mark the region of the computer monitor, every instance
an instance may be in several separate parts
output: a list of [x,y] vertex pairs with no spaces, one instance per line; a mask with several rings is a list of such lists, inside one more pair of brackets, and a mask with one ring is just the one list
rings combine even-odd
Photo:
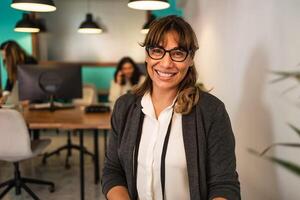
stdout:
[[76,98],[82,98],[82,84],[81,65],[53,65],[49,66],[43,65],[19,65],[17,75],[18,75],[19,99],[22,100],[30,100],[31,102],[40,101],[45,101],[49,100],[51,104],[52,109],[54,109],[53,105],[54,99],[66,100],[70,100]]

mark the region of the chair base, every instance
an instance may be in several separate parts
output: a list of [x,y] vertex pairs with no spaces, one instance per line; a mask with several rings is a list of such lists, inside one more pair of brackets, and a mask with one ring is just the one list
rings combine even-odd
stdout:
[[33,199],[38,200],[39,200],[38,196],[26,185],[26,183],[35,184],[47,185],[49,186],[49,190],[51,193],[55,191],[55,186],[53,182],[45,181],[36,179],[21,177],[20,174],[19,167],[18,163],[14,163],[15,169],[15,175],[14,179],[11,179],[7,181],[0,184],[0,188],[7,186],[6,187],[0,194],[0,199],[1,199],[14,187],[15,187],[16,193],[16,195],[20,195],[21,193],[21,189],[24,189]]
[[[59,155],[62,150],[67,150],[67,153],[65,163],[65,167],[66,169],[70,169],[69,158],[70,157],[72,156],[72,149],[74,149],[80,151],[80,146],[78,145],[72,144],[71,139],[71,134],[72,133],[68,132],[68,136],[67,143],[66,145],[62,146],[55,150],[49,153],[45,153],[42,160],[42,163],[45,164],[47,163],[46,159],[54,155]],[[92,157],[93,161],[95,160],[95,155],[89,151],[85,148],[84,149],[84,153]]]

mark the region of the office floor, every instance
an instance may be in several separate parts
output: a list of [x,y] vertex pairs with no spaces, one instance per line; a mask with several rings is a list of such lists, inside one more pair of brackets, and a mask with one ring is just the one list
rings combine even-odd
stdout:
[[[65,150],[59,155],[55,155],[49,158],[48,158],[46,166],[42,164],[42,156],[39,156],[33,159],[21,162],[20,167],[22,177],[23,176],[34,178],[42,179],[55,182],[56,188],[55,193],[50,193],[47,186],[31,185],[27,185],[43,200],[73,200],[80,199],[79,166],[79,153],[76,149],[72,151],[72,156],[70,160],[71,168],[66,170],[64,166],[65,162],[66,152]],[[101,186],[99,182],[98,186],[94,184],[94,173],[93,162],[90,156],[86,155],[85,158],[85,200],[103,200],[105,199],[101,191]],[[55,132],[41,133],[41,138],[51,138],[52,142],[46,150],[48,152],[57,148],[65,144],[67,138],[65,133],[56,134]],[[11,163],[0,161],[0,183],[11,178],[13,175],[13,167]],[[2,200],[27,200],[32,199],[23,189],[21,195],[17,196],[15,195],[15,191],[13,188]],[[100,168],[101,169],[103,165],[104,150],[104,139],[103,134],[100,134],[99,140]],[[93,153],[93,136],[88,132],[85,136],[84,141],[85,146]],[[79,137],[75,135],[72,138],[72,142],[78,144]]]

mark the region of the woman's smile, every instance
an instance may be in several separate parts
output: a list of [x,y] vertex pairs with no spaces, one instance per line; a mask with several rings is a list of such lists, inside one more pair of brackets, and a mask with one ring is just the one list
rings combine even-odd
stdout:
[[173,77],[178,73],[176,72],[172,72],[164,71],[156,69],[154,69],[157,75],[162,78],[169,78]]

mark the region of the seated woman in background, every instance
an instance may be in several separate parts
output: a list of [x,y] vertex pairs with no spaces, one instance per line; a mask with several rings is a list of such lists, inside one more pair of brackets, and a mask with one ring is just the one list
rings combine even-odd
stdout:
[[32,56],[28,55],[25,51],[17,42],[10,40],[8,40],[0,45],[1,55],[3,59],[4,66],[6,67],[7,73],[7,80],[4,89],[2,93],[2,97],[0,99],[0,105],[4,104],[9,101],[10,97],[12,99],[10,103],[14,103],[14,104],[18,103],[18,92],[16,86],[18,85],[16,84],[17,78],[17,66],[20,64],[37,64],[37,61]]
[[111,103],[112,108],[114,103],[121,95],[125,94],[130,91],[135,85],[139,85],[143,82],[145,78],[142,74],[137,65],[130,57],[123,57],[118,63],[116,71],[114,75],[114,80],[111,81],[110,89],[108,98]]

